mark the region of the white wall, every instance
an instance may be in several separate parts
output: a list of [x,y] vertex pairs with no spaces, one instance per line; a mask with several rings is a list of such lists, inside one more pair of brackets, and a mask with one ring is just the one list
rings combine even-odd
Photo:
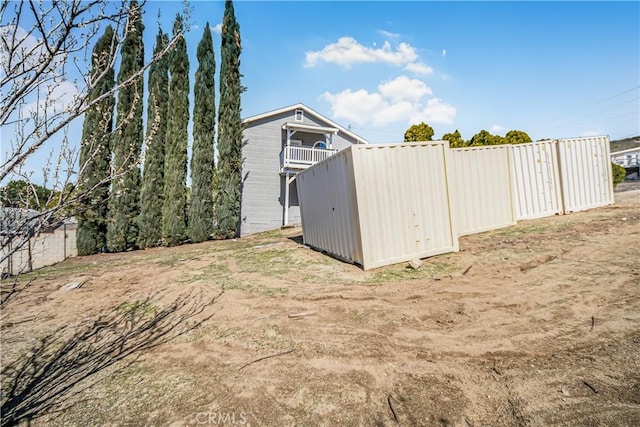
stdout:
[[[0,271],[3,275],[10,274],[14,275],[27,272],[58,263],[70,257],[77,256],[76,239],[76,224],[67,224],[59,227],[52,232],[40,232],[12,254],[0,264]],[[0,259],[10,252],[19,243],[14,241],[13,245],[9,245],[0,250]]]

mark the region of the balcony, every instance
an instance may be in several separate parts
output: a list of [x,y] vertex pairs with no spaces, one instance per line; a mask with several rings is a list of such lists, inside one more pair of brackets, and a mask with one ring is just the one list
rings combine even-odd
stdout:
[[629,155],[623,158],[614,158],[612,161],[618,165],[623,167],[626,168],[632,168],[639,167],[640,165],[640,155]]
[[285,146],[280,155],[281,173],[287,170],[294,171],[303,170],[316,163],[326,159],[336,153],[339,150],[331,149],[320,149],[302,146]]

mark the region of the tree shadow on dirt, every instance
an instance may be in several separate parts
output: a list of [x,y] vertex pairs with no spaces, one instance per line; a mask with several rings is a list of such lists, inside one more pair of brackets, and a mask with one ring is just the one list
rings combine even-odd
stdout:
[[156,293],[143,300],[121,304],[118,308],[102,314],[90,324],[81,326],[73,332],[64,327],[43,338],[26,354],[2,368],[1,393],[0,401],[2,417],[1,426],[10,426],[30,421],[46,414],[61,412],[73,405],[73,397],[92,387],[105,377],[98,374],[126,358],[128,366],[149,350],[166,343],[198,327],[212,317],[214,313],[204,312],[221,298],[221,293],[210,299],[203,299],[202,295],[189,293],[181,296],[163,308],[157,307],[159,297]]
[[21,293],[29,288],[34,281],[34,279],[29,280],[29,281],[21,286],[21,282],[17,278],[13,278],[9,277],[5,278],[0,278],[0,310],[6,307],[10,301],[12,301]]

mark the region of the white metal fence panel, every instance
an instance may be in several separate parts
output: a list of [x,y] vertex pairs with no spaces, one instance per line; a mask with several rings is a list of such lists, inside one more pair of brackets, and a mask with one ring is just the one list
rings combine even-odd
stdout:
[[450,150],[446,141],[394,144],[352,146],[298,174],[298,189],[305,244],[359,264],[365,269],[458,250],[458,234],[470,234],[510,225],[521,219],[531,219],[607,205],[613,202],[613,192],[608,137],[540,141],[535,143]]
[[531,143],[511,145],[511,166],[513,181],[512,180],[516,219],[533,219],[562,213],[562,198],[559,178],[557,152],[556,148],[557,142],[549,140]]
[[510,146],[505,145],[451,149],[450,156],[452,171],[451,197],[459,235],[472,234],[508,226],[516,223],[513,197],[510,161]]
[[443,142],[352,146],[298,174],[298,188],[304,239],[306,244],[361,265],[365,269],[458,250],[458,242],[450,207],[446,159],[449,143]]
[[574,212],[612,204],[613,200],[613,183],[611,167],[609,140],[608,136],[599,136],[568,139],[559,139],[558,144],[559,165],[562,188],[563,204],[564,213]]
[[361,145],[352,148],[363,248],[363,268],[366,269],[458,250],[458,240],[451,214],[446,159],[448,152],[448,142],[434,142],[428,143],[408,143],[388,145]]
[[328,252],[337,257],[352,262],[362,263],[362,247],[358,217],[358,212],[352,163],[352,153],[348,150],[343,150],[337,154],[297,175],[297,186],[303,232],[304,243],[314,248]]

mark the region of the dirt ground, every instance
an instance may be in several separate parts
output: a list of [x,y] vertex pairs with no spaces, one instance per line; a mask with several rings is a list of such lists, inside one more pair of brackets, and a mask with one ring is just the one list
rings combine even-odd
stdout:
[[366,272],[302,246],[300,228],[269,233],[243,239],[76,258],[2,284],[2,424],[175,426],[202,425],[301,426],[639,426],[640,416],[640,190],[617,193],[615,206],[519,223],[512,227],[462,238],[460,252],[426,259],[417,271],[402,264]]

